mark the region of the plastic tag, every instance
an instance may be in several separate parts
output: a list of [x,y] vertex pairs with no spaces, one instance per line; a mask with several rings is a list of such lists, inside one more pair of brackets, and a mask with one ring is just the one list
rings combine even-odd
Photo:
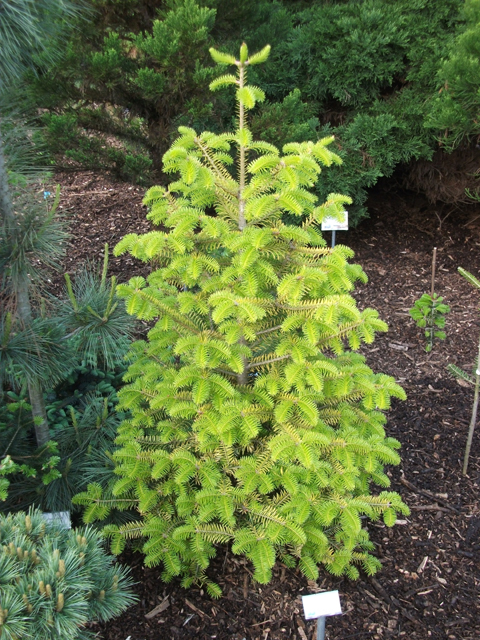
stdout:
[[338,590],[325,592],[304,596],[302,596],[302,601],[304,609],[304,615],[307,620],[327,616],[338,615],[342,613]]
[[324,218],[321,224],[321,230],[325,231],[348,230],[348,213],[345,209],[342,213],[343,213],[344,217],[343,221],[335,217],[329,216]]

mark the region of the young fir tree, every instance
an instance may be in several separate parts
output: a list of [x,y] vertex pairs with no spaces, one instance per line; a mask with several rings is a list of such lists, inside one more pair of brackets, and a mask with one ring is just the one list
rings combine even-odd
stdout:
[[[214,596],[220,589],[204,576],[217,544],[229,543],[234,554],[245,554],[253,563],[255,580],[268,583],[276,557],[292,567],[296,562],[309,578],[316,579],[320,563],[335,575],[359,576],[358,565],[371,575],[379,566],[361,519],[364,515],[393,526],[397,512],[409,513],[398,494],[386,491],[372,496],[370,485],[390,486],[383,465],[399,463],[398,442],[386,436],[383,425],[391,396],[404,398],[404,391],[387,375],[373,373],[357,350],[363,342],[372,343],[375,332],[387,329],[374,310],[359,311],[350,293],[356,280],[367,280],[361,268],[347,261],[354,253],[343,245],[328,249],[317,225],[327,215],[339,215],[349,198],[334,193],[320,206],[311,191],[323,166],[340,161],[327,147],[332,139],[285,145],[282,153],[273,145],[253,140],[245,116],[265,96],[259,88],[247,84],[247,68],[268,58],[269,46],[249,58],[245,43],[238,58],[211,49],[212,58],[220,65],[235,65],[237,75],[223,75],[211,84],[212,91],[231,84],[235,87],[238,106],[238,130],[220,135],[181,127],[178,139],[164,157],[164,170],[179,176],[167,187],[150,188],[145,200],[150,207],[149,219],[166,230],[126,236],[115,249],[152,263],[154,269],[147,281],[138,276],[119,288],[130,313],[156,323],[146,340],[134,344],[127,386],[121,392],[121,407],[132,414],[120,427],[116,457],[118,478],[111,496],[102,496],[97,484],[76,499],[87,506],[86,520],[106,516],[111,505],[138,509],[139,521],[122,527],[107,527],[115,551],[120,551],[126,538],[143,537],[147,565],[163,564],[165,580],[182,574],[184,586],[203,582]],[[284,213],[305,219],[301,227],[283,223]]]

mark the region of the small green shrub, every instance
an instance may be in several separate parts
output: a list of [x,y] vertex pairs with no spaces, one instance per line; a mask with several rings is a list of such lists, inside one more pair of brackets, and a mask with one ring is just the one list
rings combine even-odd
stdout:
[[476,139],[480,133],[480,128],[478,115],[480,107],[480,0],[466,0],[463,9],[466,20],[466,28],[461,31],[453,43],[438,72],[437,77],[440,87],[429,103],[429,112],[426,121],[426,126],[440,133],[439,140],[442,146],[451,151],[460,145],[462,141]]
[[416,301],[410,310],[410,314],[417,324],[418,327],[425,329],[425,336],[427,340],[426,351],[430,352],[433,347],[435,338],[442,340],[447,336],[443,330],[445,326],[445,315],[450,311],[450,307],[443,303],[443,297],[439,296],[435,293],[432,295],[425,293]]
[[[140,184],[149,184],[153,162],[148,154],[148,150],[142,142],[142,134],[138,133],[134,123],[129,127],[118,127],[112,115],[94,118],[95,112],[90,109],[79,113],[75,112],[66,114],[44,114],[42,121],[45,126],[44,133],[46,143],[51,154],[62,164],[62,157],[79,165],[94,169],[110,170],[123,179],[129,181]],[[88,131],[85,126],[91,126],[96,128]]]
[[97,636],[83,629],[87,622],[108,620],[120,614],[136,600],[132,590],[132,581],[128,574],[128,570],[113,562],[113,558],[103,550],[100,534],[88,528],[67,531],[55,522],[47,522],[40,511],[32,510],[27,513],[22,512],[0,517],[0,637],[4,640],[34,639],[39,640],[86,640]]

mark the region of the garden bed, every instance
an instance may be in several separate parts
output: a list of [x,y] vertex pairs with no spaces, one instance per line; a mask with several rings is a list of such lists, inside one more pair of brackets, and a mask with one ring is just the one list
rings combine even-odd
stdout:
[[[226,549],[220,549],[210,573],[223,588],[223,597],[215,602],[198,589],[183,590],[178,583],[162,584],[159,568],[145,569],[140,554],[125,554],[123,560],[132,566],[140,603],[103,628],[93,627],[104,640],[153,640],[183,638],[230,640],[271,640],[287,638],[309,640],[315,637],[315,623],[304,621],[300,595],[338,588],[344,613],[327,621],[327,639],[394,638],[476,640],[480,637],[480,427],[475,435],[467,478],[462,476],[461,469],[474,391],[453,379],[445,369],[450,362],[470,371],[477,351],[480,295],[456,272],[459,265],[479,276],[480,270],[480,208],[474,204],[447,214],[412,192],[388,190],[388,183],[378,186],[368,202],[372,217],[356,230],[337,233],[337,240],[355,250],[355,257],[370,279],[354,292],[360,308],[374,307],[389,324],[389,331],[363,350],[373,371],[391,374],[406,389],[408,400],[394,403],[389,415],[387,433],[402,442],[402,465],[389,470],[393,487],[410,507],[412,513],[390,529],[377,522],[368,526],[384,569],[371,579],[363,575],[356,583],[321,572],[317,583],[309,582],[299,573],[278,565],[270,585],[253,584],[251,567]],[[64,268],[71,273],[86,259],[101,259],[105,241],[112,247],[127,233],[148,231],[141,190],[92,173],[58,174],[56,178],[62,187],[62,210],[72,217],[73,237]],[[430,290],[431,256],[437,246],[437,291],[453,309],[447,317],[447,340],[437,343],[430,355],[425,352],[423,337],[407,313],[419,295]],[[111,259],[110,269],[120,281],[149,271],[129,256]],[[56,278],[52,286],[58,291],[62,279]]]

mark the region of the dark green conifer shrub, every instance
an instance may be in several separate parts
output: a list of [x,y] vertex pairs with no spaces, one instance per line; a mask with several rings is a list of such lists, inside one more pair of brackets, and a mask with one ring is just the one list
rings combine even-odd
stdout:
[[449,54],[443,61],[437,75],[440,87],[438,91],[429,104],[430,109],[426,123],[428,127],[441,132],[440,143],[450,151],[454,149],[466,139],[470,140],[480,134],[480,127],[478,117],[480,106],[480,96],[479,92],[480,76],[480,0],[466,0],[463,9],[466,20],[466,28],[462,30],[452,44]]
[[[231,0],[180,0],[157,5],[146,0],[94,0],[98,12],[90,23],[83,23],[66,46],[66,57],[46,74],[30,77],[30,103],[36,116],[41,108],[49,148],[61,165],[64,157],[87,166],[108,169],[127,179],[150,183],[155,171],[161,171],[160,158],[181,125],[218,132],[230,127],[235,101],[206,94],[207,81],[212,79],[206,50],[214,41],[234,49],[244,40],[261,49],[268,41],[274,46],[274,54],[264,67],[252,71],[251,80],[265,89],[267,104],[263,139],[282,144],[290,139],[300,141],[335,135],[335,150],[344,160],[317,184],[317,196],[323,201],[332,190],[339,190],[355,200],[349,212],[351,224],[357,224],[366,214],[367,190],[383,176],[390,176],[398,165],[417,159],[429,159],[437,147],[438,128],[449,137],[462,131],[475,134],[475,47],[476,27],[452,49],[451,64],[444,64],[461,18],[462,0],[395,0],[336,0],[306,3],[295,0],[244,0],[233,4]],[[301,103],[293,114],[291,93],[295,88],[301,92]],[[443,66],[440,82],[453,88],[438,95],[438,71]],[[468,0],[469,23],[477,0]],[[252,113],[252,131],[257,132],[257,113]],[[320,123],[314,136],[310,131],[316,118]]]
[[[208,48],[215,17],[215,10],[193,0],[184,0],[153,9],[141,0],[137,0],[112,7],[110,0],[98,0],[91,21],[80,25],[67,46],[62,63],[41,76],[30,74],[26,101],[36,110],[40,105],[46,110],[41,117],[48,146],[56,162],[62,165],[67,161],[97,169],[108,169],[123,179],[152,185],[153,159],[161,156],[168,145],[173,122],[183,112],[193,108],[196,114],[207,106],[203,101],[205,91],[198,91],[212,71],[201,64],[208,59]],[[206,108],[208,117],[212,108]]]
[[65,530],[56,522],[46,522],[40,511],[32,510],[27,513],[22,512],[0,517],[0,637],[4,640],[17,640],[31,638],[37,640],[73,640],[77,638],[84,640],[97,637],[83,628],[89,621],[106,621],[120,614],[136,600],[132,590],[132,581],[126,569],[114,563],[112,558],[102,547],[100,534],[89,528],[74,530]]
[[[243,554],[253,562],[255,580],[268,583],[276,557],[315,580],[320,563],[335,575],[359,576],[358,566],[371,575],[380,567],[362,521],[365,516],[393,526],[397,511],[409,513],[398,494],[386,490],[374,494],[372,483],[387,489],[390,484],[383,465],[399,463],[398,442],[385,434],[384,426],[391,397],[405,398],[403,390],[387,375],[373,373],[357,350],[387,328],[373,309],[359,310],[351,294],[356,280],[367,280],[360,266],[348,262],[354,253],[344,246],[328,248],[317,226],[326,215],[339,215],[350,198],[334,193],[321,205],[311,191],[322,168],[340,160],[328,147],[333,138],[284,145],[282,153],[271,143],[254,140],[246,122],[246,113],[265,97],[261,89],[247,83],[246,70],[268,58],[269,46],[249,58],[245,43],[238,58],[211,49],[212,56],[219,65],[235,65],[237,75],[225,74],[210,84],[213,91],[229,84],[235,88],[238,110],[237,130],[222,135],[180,127],[180,136],[164,156],[164,169],[175,177],[168,187],[154,187],[146,195],[150,219],[166,230],[127,236],[116,247],[117,254],[127,251],[154,266],[147,281],[138,276],[118,288],[131,314],[156,323],[145,341],[133,343],[126,387],[120,391],[120,406],[132,414],[120,427],[115,456],[117,480],[107,496],[96,483],[74,500],[87,506],[85,519],[104,518],[112,506],[137,509],[140,518],[134,524],[107,527],[114,552],[120,552],[127,538],[143,538],[147,565],[163,564],[165,581],[181,574],[184,586],[204,582],[212,595],[219,595],[219,589],[205,574],[218,544],[229,543],[234,554]],[[283,223],[285,214],[305,219],[301,226]]]
[[[2,506],[2,511],[24,509],[33,504],[45,510],[58,511],[71,509],[71,496],[87,488],[87,483],[93,481],[106,485],[112,473],[113,464],[111,459],[117,427],[123,415],[115,410],[117,400],[116,393],[126,367],[124,358],[131,342],[134,325],[126,313],[124,303],[115,296],[116,282],[114,277],[107,283],[108,251],[107,247],[101,275],[91,263],[75,275],[73,283],[66,275],[67,284],[64,297],[50,299],[52,316],[35,318],[30,326],[24,326],[11,312],[0,318],[0,438],[1,461],[7,454],[15,464],[8,467],[11,483],[7,497],[8,479],[4,478],[1,500],[7,500]],[[40,376],[44,384],[42,395],[48,427],[46,442],[40,448],[31,438],[36,423],[28,393],[28,381],[34,376]],[[35,251],[27,251],[35,267]]]
[[[205,89],[212,72],[206,59],[208,45],[216,41],[235,48],[243,39],[260,48],[270,41],[274,46],[274,57],[258,72],[254,69],[250,79],[264,88],[267,99],[264,116],[252,113],[252,131],[258,132],[257,116],[266,124],[262,138],[280,146],[290,139],[300,141],[335,135],[335,150],[344,162],[317,184],[317,197],[323,201],[333,189],[349,195],[354,201],[349,212],[352,225],[366,216],[367,190],[383,176],[390,176],[398,165],[414,159],[429,159],[437,146],[437,130],[424,126],[427,119],[436,129],[443,107],[434,100],[434,117],[430,119],[431,101],[437,94],[437,74],[459,24],[462,0],[439,0],[435,3],[409,0],[358,0],[300,3],[293,0],[245,0],[233,7],[231,0],[182,0],[157,9],[145,0],[118,3],[107,0],[96,0],[98,13],[89,25],[82,25],[66,48],[66,58],[48,73],[31,79],[31,103],[36,115],[39,107],[49,110],[43,116],[49,148],[62,165],[64,156],[85,166],[108,169],[127,179],[150,183],[155,171],[161,171],[160,158],[180,125],[219,132],[229,127],[234,111],[234,101],[217,96],[210,98]],[[293,114],[291,93],[296,87],[301,93],[301,103]],[[461,116],[458,106],[450,119]],[[470,125],[472,109],[467,109]]]
[[[106,486],[113,476],[112,452],[116,449],[114,442],[119,424],[125,416],[116,410],[117,398],[115,390],[105,396],[105,388],[112,385],[99,383],[95,385],[91,369],[86,370],[93,390],[85,393],[79,391],[62,400],[47,401],[49,396],[53,396],[55,391],[46,394],[46,407],[52,439],[46,448],[38,451],[32,442],[31,435],[32,423],[31,408],[23,395],[10,391],[4,395],[6,402],[0,409],[0,445],[2,449],[2,466],[8,454],[8,474],[3,483],[5,492],[0,494],[0,511],[4,512],[25,509],[32,505],[47,511],[73,511],[71,499],[77,493],[86,489],[90,481]],[[9,460],[15,461],[13,467]],[[123,515],[120,521],[126,521]]]
[[57,158],[64,156],[66,160],[60,160],[61,166],[65,161],[98,170],[110,170],[124,180],[140,184],[151,184],[152,160],[146,145],[145,134],[139,121],[130,117],[128,124],[124,122],[120,127],[117,118],[100,110],[84,109],[76,113],[56,114],[44,114],[42,119],[44,137],[50,153]]

